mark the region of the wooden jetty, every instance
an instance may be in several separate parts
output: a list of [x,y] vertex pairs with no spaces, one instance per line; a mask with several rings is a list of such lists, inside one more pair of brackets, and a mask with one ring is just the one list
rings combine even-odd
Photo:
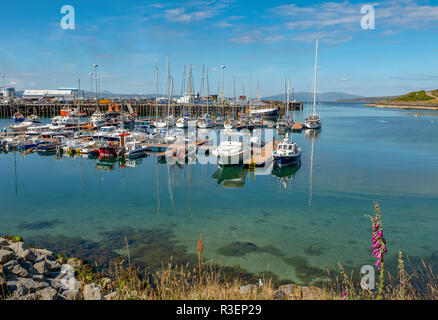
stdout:
[[292,130],[295,131],[301,131],[303,128],[303,122],[297,122],[293,125]]

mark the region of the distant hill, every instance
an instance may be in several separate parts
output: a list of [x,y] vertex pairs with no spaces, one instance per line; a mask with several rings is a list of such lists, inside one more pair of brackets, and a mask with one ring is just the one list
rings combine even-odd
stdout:
[[[321,102],[335,102],[340,100],[351,99],[355,99],[363,98],[365,97],[341,92],[327,92],[325,93],[317,93],[317,100]],[[294,97],[297,101],[308,102],[313,101],[313,93],[309,92],[299,92],[295,93]],[[263,98],[263,100],[273,100],[282,101],[286,99],[285,94],[276,95]],[[289,98],[292,99],[292,96]]]
[[365,97],[361,98],[345,99],[340,99],[335,102],[375,102],[385,100],[389,100],[395,98],[395,96],[385,96],[381,97]]
[[423,102],[427,101],[436,100],[438,99],[438,90],[427,92],[424,90],[420,90],[422,91],[413,92],[391,99],[391,101],[410,102]]
[[414,109],[425,109],[438,110],[438,88],[437,90],[429,91],[422,90],[395,97],[391,97],[388,99],[381,99],[377,101],[374,101],[371,103],[367,106],[386,108]]

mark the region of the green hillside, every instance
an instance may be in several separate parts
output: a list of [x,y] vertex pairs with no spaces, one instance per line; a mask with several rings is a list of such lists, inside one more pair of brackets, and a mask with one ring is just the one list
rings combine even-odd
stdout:
[[389,101],[411,102],[417,102],[435,100],[438,95],[438,90],[426,93],[426,91],[424,90],[420,90],[422,91],[412,92],[408,94],[397,97]]

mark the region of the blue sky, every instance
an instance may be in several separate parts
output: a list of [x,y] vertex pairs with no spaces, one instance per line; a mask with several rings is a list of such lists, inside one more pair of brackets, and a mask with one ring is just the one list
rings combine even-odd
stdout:
[[[3,2],[0,14],[1,37],[0,56],[0,73],[5,74],[6,84],[19,89],[55,89],[59,87],[76,87],[79,77],[85,90],[90,88],[89,74],[93,63],[99,64],[98,72],[102,75],[101,89],[117,93],[155,93],[155,65],[160,69],[160,92],[165,92],[166,60],[168,55],[176,93],[181,93],[181,81],[184,65],[193,65],[195,89],[200,89],[202,63],[209,69],[210,93],[217,93],[221,75],[220,66],[225,65],[225,95],[232,96],[232,75],[236,80],[236,90],[239,95],[244,85],[247,95],[251,73],[252,95],[256,94],[257,83],[260,83],[262,97],[284,92],[284,77],[290,74],[295,91],[311,91],[313,87],[313,74],[315,39],[320,39],[319,62],[319,92],[338,91],[367,96],[392,95],[420,89],[438,89],[438,1],[417,1],[413,0],[362,2],[356,1],[323,2],[299,1],[199,0],[178,1],[52,0],[28,1]],[[76,30],[64,30],[59,26],[62,16],[60,12],[62,5],[72,5],[75,9]],[[362,30],[361,25],[361,7],[365,4],[373,4],[376,16],[375,30]]]

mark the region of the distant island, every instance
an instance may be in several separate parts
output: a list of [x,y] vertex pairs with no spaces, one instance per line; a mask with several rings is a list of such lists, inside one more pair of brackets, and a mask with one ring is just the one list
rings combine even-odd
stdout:
[[366,105],[371,107],[386,108],[412,109],[427,110],[438,110],[438,90],[428,91],[423,90],[409,93],[405,95],[394,97],[382,98],[377,100],[371,101],[372,103]]

